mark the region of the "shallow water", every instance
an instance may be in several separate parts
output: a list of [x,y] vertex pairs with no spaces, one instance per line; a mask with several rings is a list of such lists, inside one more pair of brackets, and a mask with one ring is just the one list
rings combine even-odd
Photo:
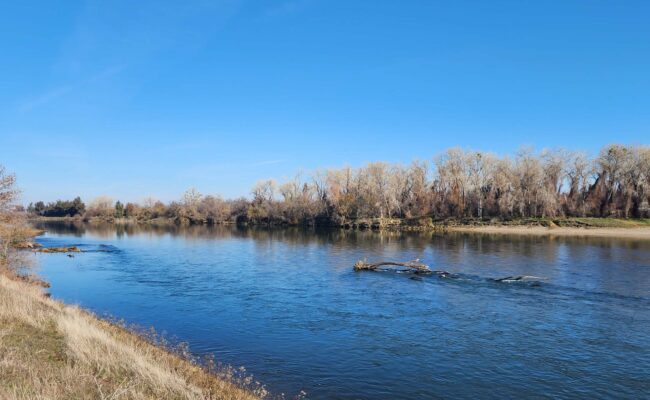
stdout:
[[[175,340],[187,342],[195,355],[214,354],[218,360],[236,366],[242,365],[274,393],[296,394],[304,389],[310,398],[424,399],[435,398],[647,398],[650,393],[650,241],[585,238],[555,238],[466,234],[411,234],[329,231],[238,229],[233,227],[147,228],[75,225],[49,222],[46,235],[37,240],[46,246],[78,245],[89,251],[71,258],[63,254],[38,254],[39,271],[50,283],[53,297],[146,327],[151,326]],[[352,265],[360,259],[405,261],[418,258],[433,268],[455,273],[454,279],[382,272],[353,272]],[[489,280],[510,275],[531,275],[544,278],[534,283],[499,283]]]

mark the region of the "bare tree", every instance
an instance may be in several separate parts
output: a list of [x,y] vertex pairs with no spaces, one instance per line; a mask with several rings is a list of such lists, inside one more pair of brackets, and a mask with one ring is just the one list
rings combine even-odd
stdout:
[[25,222],[23,213],[17,211],[16,206],[20,192],[16,186],[16,179],[15,175],[7,173],[4,167],[0,164],[0,269],[5,270],[10,269],[13,273],[20,265],[24,265],[26,261],[19,252],[15,251],[14,246],[24,241],[28,240],[29,233]]
[[638,149],[638,169],[640,173],[638,185],[639,206],[638,215],[640,217],[650,217],[650,147],[645,146]]
[[406,203],[401,207],[406,210],[406,216],[423,216],[427,214],[431,211],[431,184],[429,181],[429,166],[427,162],[423,161],[414,161],[410,166],[407,172],[408,187],[409,191],[404,201]]
[[4,166],[0,165],[0,212],[5,213],[9,211],[9,207],[13,205],[17,198],[19,192],[15,185],[16,181],[15,175],[7,173],[7,172]]
[[512,161],[508,158],[504,158],[496,160],[493,171],[493,192],[495,207],[491,214],[492,215],[509,218],[514,215],[516,203],[515,188],[516,177]]
[[566,183],[566,168],[568,153],[565,149],[556,149],[552,150],[545,150],[541,152],[542,174],[543,174],[539,200],[541,209],[541,216],[544,217],[548,216],[555,217],[562,211],[561,206],[563,185]]
[[476,217],[481,218],[483,217],[483,206],[488,193],[490,192],[490,187],[493,176],[493,157],[492,155],[480,152],[469,152],[466,156],[466,160],[468,171],[468,177],[469,189],[472,194],[476,209]]
[[586,154],[582,152],[573,152],[568,155],[568,161],[565,165],[565,175],[568,181],[569,189],[567,196],[567,209],[570,214],[580,216],[586,216],[585,201],[585,196],[589,187],[591,179],[593,175],[593,164],[588,158]]
[[529,148],[523,148],[518,152],[514,167],[515,180],[514,184],[516,200],[518,204],[517,208],[520,216],[525,217],[537,217],[539,209],[541,191],[543,187],[543,170],[540,159],[534,155],[533,150]]
[[209,195],[201,198],[196,205],[197,216],[201,219],[213,224],[216,223],[221,223],[230,219],[231,213],[231,207],[229,203],[219,196],[213,196]]
[[442,200],[445,204],[449,214],[459,217],[464,216],[466,205],[468,185],[469,183],[469,172],[467,167],[465,154],[460,148],[453,148],[448,150],[443,154],[435,158],[435,162],[437,175],[437,189],[444,193]]
[[114,212],[114,202],[111,197],[103,195],[98,197],[91,201],[87,209],[86,216],[91,217],[98,217],[109,218],[113,216]]
[[616,202],[623,190],[623,175],[627,157],[629,156],[627,147],[620,145],[610,145],[601,150],[600,154],[596,160],[596,164],[599,172],[598,183],[602,184],[604,188],[604,193],[598,196],[600,216],[616,215],[620,214],[618,207],[616,206]]
[[254,197],[248,212],[248,217],[256,221],[264,221],[268,223],[274,216],[275,200],[275,196],[277,185],[274,180],[259,181],[253,188],[252,193]]

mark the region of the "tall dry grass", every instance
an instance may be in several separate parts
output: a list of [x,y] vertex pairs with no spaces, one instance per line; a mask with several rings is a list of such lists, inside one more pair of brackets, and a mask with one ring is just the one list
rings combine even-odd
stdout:
[[219,378],[191,363],[163,349],[156,347],[140,337],[117,326],[101,320],[82,310],[45,297],[38,287],[0,275],[0,399],[13,400],[56,399],[253,399],[262,397],[266,394],[261,390],[256,393],[242,389],[228,380]]

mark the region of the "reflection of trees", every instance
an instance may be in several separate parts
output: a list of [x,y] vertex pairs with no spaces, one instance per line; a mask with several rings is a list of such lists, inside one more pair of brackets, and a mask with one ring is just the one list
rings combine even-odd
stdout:
[[261,242],[272,241],[278,241],[290,245],[308,245],[312,244],[327,245],[334,245],[346,248],[389,246],[425,247],[431,238],[431,233],[420,233],[388,231],[353,230],[301,227],[272,228],[266,227],[248,227],[232,225],[213,225],[137,224],[88,223],[73,221],[39,221],[34,224],[39,228],[57,234],[68,234],[78,236],[82,236],[86,234],[104,238],[141,235],[154,236],[182,236],[186,238],[207,239],[250,239]]
[[59,234],[68,234],[73,235],[79,237],[83,236],[86,232],[86,224],[81,221],[37,221],[33,223],[34,227],[38,229],[42,229],[52,233]]
[[[134,224],[86,223],[79,221],[40,221],[35,223],[36,227],[57,234],[68,234],[80,237],[87,234],[102,238],[123,237],[142,235],[153,237],[171,236],[192,239],[251,239],[260,244],[268,242],[279,242],[288,246],[305,246],[309,245],[328,246],[341,250],[370,250],[374,249],[423,251],[428,248],[450,257],[460,257],[469,252],[478,252],[483,254],[512,253],[530,257],[540,257],[551,262],[557,257],[558,248],[565,245],[587,245],[604,249],[637,249],[648,248],[648,243],[642,240],[592,237],[547,237],[520,235],[451,232],[447,233],[356,230],[298,227],[277,228],[259,227],[247,227],[232,225],[213,225]],[[569,246],[573,249],[581,246]]]

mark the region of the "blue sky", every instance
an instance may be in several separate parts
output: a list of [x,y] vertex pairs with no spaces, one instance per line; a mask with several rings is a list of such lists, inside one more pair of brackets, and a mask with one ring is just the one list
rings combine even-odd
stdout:
[[650,133],[650,1],[338,1],[314,0],[234,1],[115,1],[7,2],[0,15],[0,162],[18,175],[24,202],[81,196],[86,200],[104,193],[128,202],[151,196],[165,200],[177,199],[187,187],[228,197],[246,195],[257,179],[291,177],[299,170],[356,165],[375,160],[407,163],[414,158],[427,159],[453,145],[507,154],[526,144],[539,148],[561,146],[595,153],[605,143],[648,144]]

